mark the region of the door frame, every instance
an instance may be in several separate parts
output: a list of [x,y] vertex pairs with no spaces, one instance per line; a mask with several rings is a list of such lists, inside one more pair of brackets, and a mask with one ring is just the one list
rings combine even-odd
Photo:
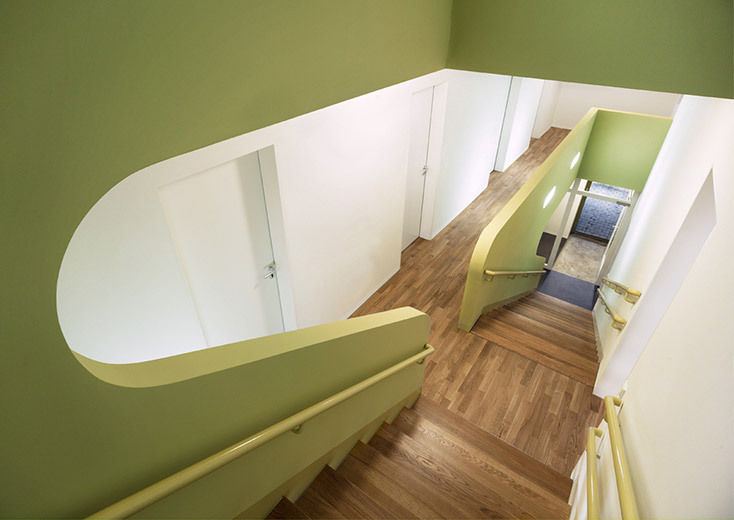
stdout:
[[[412,103],[413,96],[422,91],[432,88],[432,103],[429,124],[428,146],[426,163],[427,169],[423,184],[422,200],[418,238],[430,240],[435,236],[433,228],[433,216],[441,164],[443,139],[446,117],[446,112],[448,97],[448,81],[443,81],[410,92],[410,103]],[[405,169],[406,181],[405,186],[407,191],[407,163]],[[410,146],[410,138],[407,145]]]
[[276,278],[284,327],[284,331],[294,330],[298,328],[296,320],[295,306],[292,288],[292,275],[287,251],[285,229],[283,217],[282,204],[279,187],[275,149],[274,144],[256,151],[259,163],[267,216],[269,225],[270,236],[274,261],[276,265]]

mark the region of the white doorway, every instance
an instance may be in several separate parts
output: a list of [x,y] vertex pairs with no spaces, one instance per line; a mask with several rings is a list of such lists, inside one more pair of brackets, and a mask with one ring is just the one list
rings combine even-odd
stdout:
[[158,189],[158,197],[163,208],[177,255],[186,279],[205,340],[209,347],[282,332],[285,330],[278,285],[278,274],[275,262],[258,151],[163,186]]
[[411,100],[411,112],[409,153],[406,180],[406,190],[403,225],[402,245],[401,249],[405,249],[419,237],[422,231],[426,184],[428,172],[429,151],[434,108],[436,86],[414,93]]

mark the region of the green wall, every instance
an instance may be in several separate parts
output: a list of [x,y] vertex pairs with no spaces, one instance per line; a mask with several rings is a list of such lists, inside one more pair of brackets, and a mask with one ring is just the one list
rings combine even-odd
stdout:
[[642,191],[672,122],[672,118],[660,117],[603,110],[599,110],[578,173],[578,177],[585,179],[632,189],[638,191]]
[[98,381],[77,362],[63,340],[56,317],[55,286],[61,259],[72,233],[89,208],[118,181],[149,164],[444,67],[449,43],[450,0],[248,1],[24,1],[0,2],[0,205],[2,233],[0,318],[2,387],[0,394],[0,516],[83,516],[243,437],[253,426],[262,426],[271,397],[249,393],[248,375],[234,370],[153,389],[125,389]]
[[527,0],[454,0],[451,47],[448,63],[450,68],[559,80],[718,97],[734,97],[733,1],[729,0],[561,0],[548,1]]

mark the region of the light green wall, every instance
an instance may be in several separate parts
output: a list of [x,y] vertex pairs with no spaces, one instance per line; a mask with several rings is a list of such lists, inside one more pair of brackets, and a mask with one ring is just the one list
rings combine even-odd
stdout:
[[641,191],[644,186],[672,122],[671,118],[599,110],[594,124],[593,131],[587,145],[579,171],[578,176],[585,179]]
[[[541,235],[553,213],[576,177],[580,166],[580,161],[570,168],[573,158],[579,152],[583,158],[584,149],[592,131],[597,111],[592,108],[484,229],[480,235],[471,258],[460,312],[459,327],[469,332],[481,314],[509,300],[536,288],[539,276],[509,278],[505,277],[495,277],[490,281],[484,277],[484,270],[502,271],[542,270],[545,259],[536,254]],[[554,186],[556,191],[547,206],[543,208],[545,199]]]
[[[61,259],[72,233],[88,209],[118,181],[148,164],[444,67],[448,46],[450,7],[449,0],[291,1],[37,1],[0,2],[0,152],[2,233],[0,318],[2,383],[0,433],[0,516],[81,517],[229,444],[281,414],[324,395],[304,394],[298,385],[300,371],[322,369],[293,366],[292,377],[279,387],[270,386],[265,362],[158,388],[134,389],[116,387],[96,379],[77,362],[63,340],[56,317],[55,286]],[[405,345],[381,356],[373,369],[416,349]],[[299,398],[277,411],[278,400],[289,393]],[[355,379],[355,372],[329,384],[334,389]],[[377,345],[396,345],[384,336]],[[321,360],[334,367],[333,356]]]
[[576,82],[719,97],[734,97],[733,1],[729,0],[559,0],[549,1],[527,0],[454,0],[451,47],[448,64],[452,68]]

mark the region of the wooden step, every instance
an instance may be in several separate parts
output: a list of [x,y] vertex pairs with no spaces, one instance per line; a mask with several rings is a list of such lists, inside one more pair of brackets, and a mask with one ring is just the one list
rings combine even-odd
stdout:
[[302,509],[286,498],[284,496],[266,518],[273,520],[286,520],[290,519],[297,520],[306,520],[311,518]]
[[441,518],[442,516],[428,505],[419,497],[414,497],[409,490],[403,487],[401,483],[396,481],[393,475],[385,475],[370,465],[366,464],[354,455],[349,454],[339,467],[337,473],[343,476],[381,504],[398,518],[414,519],[419,518]]
[[314,518],[396,518],[390,511],[367,494],[352,482],[337,473],[331,467],[326,466],[299,500],[295,503],[310,516]]
[[528,358],[587,385],[594,386],[599,363],[579,354],[563,345],[556,344],[548,339],[536,336],[518,327],[503,321],[503,315],[491,313],[479,318],[472,330],[473,333],[496,344],[513,351]]
[[557,472],[544,464],[475,425],[425,397],[421,397],[413,406],[413,411],[429,420],[436,425],[480,449],[488,456],[501,462],[504,467],[542,487],[552,494],[565,501],[570,495],[572,483],[570,478]]
[[596,362],[597,356],[595,342],[561,330],[546,324],[539,320],[527,316],[517,312],[513,307],[499,310],[489,315],[506,323],[529,333],[537,337],[543,338],[555,344],[559,345]]
[[592,325],[580,322],[574,319],[563,311],[544,309],[538,305],[534,305],[532,300],[523,299],[507,307],[515,313],[520,314],[557,330],[574,336],[592,343],[596,342]]
[[433,478],[424,476],[423,472],[415,471],[411,464],[401,463],[398,458],[390,455],[385,455],[371,445],[377,439],[373,438],[369,446],[359,442],[352,451],[351,455],[381,474],[409,491],[409,495],[420,501],[443,518],[466,518],[481,516],[476,513],[477,509],[457,496],[452,494],[452,490],[442,483],[439,476],[439,484],[435,486]]
[[592,311],[557,298],[550,296],[538,291],[536,291],[524,299],[525,302],[542,309],[548,309],[553,312],[557,312],[570,317],[585,325],[593,325]]
[[[465,518],[533,518],[530,514],[506,500],[496,492],[467,474],[459,461],[453,461],[438,451],[417,441],[389,425],[383,425],[372,440],[370,444],[382,453],[404,466],[411,468],[422,478],[430,482],[435,490],[460,501],[468,510],[460,517]],[[426,500],[431,500],[427,495]]]
[[[470,442],[465,441],[462,437],[451,433],[414,411],[407,409],[393,422],[392,426],[424,445],[439,453],[442,459],[460,468],[467,475],[499,495],[503,501],[513,505],[517,511],[521,511],[535,518],[567,518],[571,510],[566,501],[547,490],[542,485],[536,484],[534,479],[530,479],[512,470],[499,459],[492,456]],[[514,453],[515,459],[532,459],[527,455]]]

